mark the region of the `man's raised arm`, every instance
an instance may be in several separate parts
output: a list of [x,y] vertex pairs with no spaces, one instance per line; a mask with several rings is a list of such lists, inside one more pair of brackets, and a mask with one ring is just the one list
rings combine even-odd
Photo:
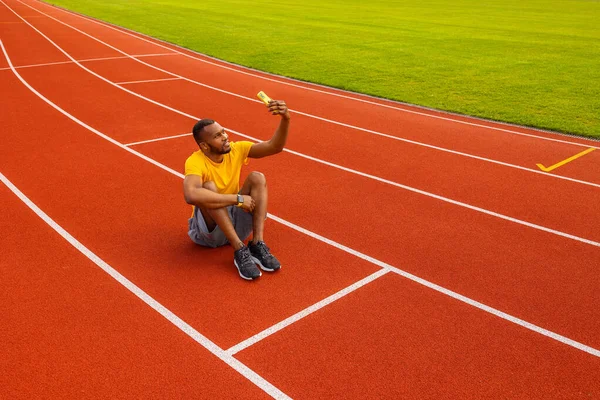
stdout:
[[271,100],[267,106],[272,115],[280,115],[281,119],[278,127],[270,140],[254,144],[250,149],[247,157],[254,158],[260,158],[276,154],[282,151],[286,142],[289,129],[290,119],[290,114],[285,102],[280,100]]

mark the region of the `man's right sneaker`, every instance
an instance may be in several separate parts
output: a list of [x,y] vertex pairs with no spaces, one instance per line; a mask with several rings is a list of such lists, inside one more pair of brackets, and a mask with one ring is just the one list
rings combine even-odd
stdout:
[[234,263],[238,271],[240,276],[244,279],[249,280],[253,280],[261,276],[262,274],[253,259],[250,252],[249,248],[245,246],[234,252]]
[[277,258],[270,253],[270,250],[263,241],[259,241],[255,243],[251,241],[248,246],[252,257],[255,262],[260,266],[260,268],[266,271],[276,271],[280,269],[281,265]]

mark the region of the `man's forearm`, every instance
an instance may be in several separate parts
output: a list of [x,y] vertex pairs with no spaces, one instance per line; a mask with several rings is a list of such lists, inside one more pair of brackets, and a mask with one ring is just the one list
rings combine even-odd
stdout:
[[220,194],[204,188],[199,188],[194,190],[192,198],[188,199],[188,203],[200,207],[208,209],[212,209],[221,208],[229,206],[238,204],[236,194]]
[[282,117],[278,127],[270,141],[275,148],[280,151],[284,148],[287,138],[289,129],[290,119],[289,115],[286,117]]

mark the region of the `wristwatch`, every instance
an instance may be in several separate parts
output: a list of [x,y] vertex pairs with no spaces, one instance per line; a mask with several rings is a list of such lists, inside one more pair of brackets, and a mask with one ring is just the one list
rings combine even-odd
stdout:
[[239,194],[237,194],[237,207],[241,207],[242,206],[244,202],[244,198],[243,195]]

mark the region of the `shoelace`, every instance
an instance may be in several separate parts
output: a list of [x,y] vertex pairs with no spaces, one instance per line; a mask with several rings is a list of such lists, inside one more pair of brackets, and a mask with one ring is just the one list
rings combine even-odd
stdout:
[[272,255],[269,252],[270,249],[268,248],[264,242],[259,242],[255,244],[262,258],[263,257],[268,257]]
[[249,249],[247,247],[245,248],[239,252],[242,263],[250,258],[251,256]]

